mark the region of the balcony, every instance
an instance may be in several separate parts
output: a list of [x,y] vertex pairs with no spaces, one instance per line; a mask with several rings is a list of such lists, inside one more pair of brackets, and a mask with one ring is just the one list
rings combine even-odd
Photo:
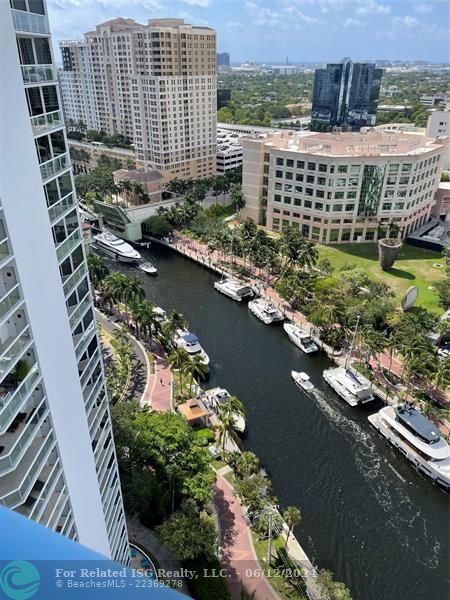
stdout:
[[28,397],[32,391],[38,384],[40,380],[40,375],[36,363],[25,378],[16,389],[6,391],[5,385],[3,386],[4,392],[1,392],[5,395],[0,396],[0,435],[5,427],[22,404]]
[[82,239],[81,235],[81,231],[77,227],[72,233],[69,237],[68,237],[56,247],[57,258],[60,263],[73,251],[76,246],[78,246]]
[[98,395],[101,389],[103,389],[103,378],[101,374],[100,375],[95,383],[89,385],[84,389],[83,394],[85,401],[86,414],[89,414],[90,410]]
[[49,213],[50,220],[52,223],[59,218],[70,209],[76,205],[75,193],[71,192],[63,198],[58,202],[49,207],[48,211]]
[[61,127],[63,124],[62,116],[60,111],[53,111],[55,112],[47,113],[42,115],[31,117],[31,123],[34,135],[39,135],[58,127]]
[[[49,432],[46,437],[35,438],[26,451],[17,469],[2,478],[2,489],[9,489],[14,490],[0,498],[0,503],[12,508],[24,502],[28,497],[32,488],[48,457],[55,443],[51,432]],[[28,500],[32,505],[36,499],[32,498]]]
[[76,270],[66,277],[64,277],[63,284],[63,289],[66,299],[75,288],[82,279],[86,276],[88,271],[87,266],[84,260],[76,269]]
[[70,167],[69,157],[68,152],[56,157],[40,165],[41,175],[44,182],[48,179],[58,174],[66,169]]
[[0,345],[0,378],[10,371],[14,363],[18,360],[25,349],[27,347],[31,344],[31,338],[28,325],[25,322],[25,325],[21,331],[15,336],[11,336],[2,343]]
[[11,258],[11,253],[9,248],[8,239],[6,236],[4,239],[0,241],[0,268],[4,266],[3,263],[4,263]]
[[44,34],[50,34],[50,30],[47,17],[46,16],[12,9],[11,11],[13,16],[14,26],[16,32],[20,32]]
[[71,314],[69,320],[72,331],[74,329],[87,310],[92,304],[91,296],[89,290],[87,293]]
[[0,476],[14,468],[15,468],[26,451],[29,441],[38,434],[40,428],[48,414],[48,410],[42,398],[40,405],[34,411],[32,408],[28,415],[29,421],[24,421],[28,414],[24,412],[18,414],[15,421],[11,424],[6,434],[2,436],[1,441],[4,448],[1,453],[0,460]]
[[22,77],[25,85],[30,85],[34,84],[47,83],[55,82],[57,78],[55,68],[51,65],[21,65],[22,73]]
[[92,374],[100,359],[100,350],[97,348],[91,358],[86,361],[82,368],[82,373],[80,377],[80,381],[82,386],[83,387]]
[[81,360],[80,359],[87,346],[90,342],[94,336],[94,334],[96,327],[95,321],[91,321],[91,322],[88,326],[84,332],[76,336],[73,336],[73,340],[76,354],[77,360]]
[[22,297],[18,283],[13,288],[6,293],[0,301],[0,321],[14,308],[22,301]]

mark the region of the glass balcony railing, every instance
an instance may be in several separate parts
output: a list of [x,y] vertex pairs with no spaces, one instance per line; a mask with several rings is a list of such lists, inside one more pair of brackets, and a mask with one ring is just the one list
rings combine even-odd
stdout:
[[55,112],[47,113],[42,115],[31,117],[31,122],[34,135],[35,134],[41,134],[49,130],[63,125],[62,115],[60,111],[53,111]]
[[5,344],[0,345],[0,377],[3,377],[10,369],[22,353],[25,347],[30,344],[31,338],[28,326],[27,324],[18,338],[17,335],[15,341],[11,344],[10,342],[15,338],[9,338]]
[[[52,82],[56,81],[57,77],[55,68],[51,65],[21,65],[23,80],[25,85],[30,84],[39,83]],[[38,117],[32,117],[32,119],[36,119]]]
[[97,349],[89,360],[84,369],[80,378],[81,385],[84,387],[86,382],[91,376],[100,359],[100,353],[98,347]]
[[72,232],[73,233],[56,247],[56,251],[59,262],[62,262],[66,257],[81,241],[81,233],[79,229],[77,229]]
[[15,306],[22,300],[22,298],[18,283],[16,286],[10,290],[0,302],[0,320]]
[[63,285],[64,295],[67,297],[73,290],[82,279],[86,276],[88,272],[86,262],[83,261],[73,273],[69,275],[67,279],[64,281]]
[[93,320],[88,326],[86,330],[82,334],[73,337],[77,360],[80,360],[84,347],[87,341],[91,339],[95,330],[95,323]]
[[70,316],[70,325],[72,329],[76,326],[78,322],[92,303],[91,297],[89,291],[86,295],[78,305],[77,307]]
[[7,238],[4,238],[0,243],[0,263],[1,263],[8,258],[10,258],[11,254],[8,243]]
[[37,453],[34,461],[26,476],[23,479],[18,489],[0,498],[0,504],[10,507],[14,507],[22,501],[25,501],[30,492],[31,488],[34,484],[47,459],[51,449],[55,442],[51,431],[47,437],[47,438]]
[[75,194],[74,196],[73,191],[56,203],[49,207],[48,211],[51,222],[58,218],[63,214],[69,209],[76,205]]
[[14,27],[17,32],[26,32],[46,34],[50,34],[50,31],[47,16],[12,9]]
[[0,434],[12,416],[18,409],[18,408],[31,392],[37,385],[40,379],[40,376],[37,365],[34,365],[26,377],[21,383],[17,389],[8,393],[8,395],[0,399]]
[[70,166],[69,156],[67,152],[40,165],[41,174],[43,181],[59,173]]
[[26,449],[28,445],[28,441],[35,436],[41,425],[48,414],[48,410],[43,399],[41,404],[23,430],[14,446],[7,455],[0,457],[0,475],[11,468],[15,467],[23,453],[24,449]]

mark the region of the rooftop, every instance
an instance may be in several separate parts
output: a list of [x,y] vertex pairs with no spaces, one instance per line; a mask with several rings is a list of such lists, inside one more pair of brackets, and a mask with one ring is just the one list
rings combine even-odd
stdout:
[[448,142],[402,132],[388,132],[380,130],[370,129],[365,132],[353,133],[336,133],[284,132],[269,134],[260,137],[259,142],[271,147],[279,149],[315,155],[348,157],[359,156],[414,155],[427,153],[445,147]]
[[203,418],[208,416],[209,412],[202,401],[199,399],[191,399],[184,403],[185,404],[180,404],[178,407],[179,412],[185,417],[188,422]]
[[132,182],[138,182],[144,184],[153,182],[160,181],[164,178],[159,171],[155,170],[136,169],[132,170],[120,169],[113,173],[115,179],[122,181],[124,180],[128,180]]

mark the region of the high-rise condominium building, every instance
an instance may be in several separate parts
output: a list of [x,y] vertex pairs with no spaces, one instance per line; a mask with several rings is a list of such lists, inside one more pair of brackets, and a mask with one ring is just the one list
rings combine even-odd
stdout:
[[255,139],[243,138],[243,190],[246,201],[241,217],[250,217],[258,223],[266,223],[269,230],[279,231],[286,226],[297,228],[307,238],[321,243],[370,242],[385,234],[389,224],[396,223],[402,238],[419,227],[428,220],[438,185],[448,140],[442,141],[412,134],[390,133],[370,129],[368,133],[313,133],[305,134],[289,132],[269,134]]
[[220,67],[229,67],[230,65],[230,54],[227,52],[220,52],[222,53],[217,53],[217,66]]
[[329,64],[324,68],[315,70],[312,106],[312,128],[327,126],[349,127],[356,130],[363,126],[371,126],[375,124],[377,107],[379,97],[382,74],[382,70],[372,64],[362,63],[354,63],[349,59],[345,59],[339,64]]
[[149,20],[147,26],[130,19],[118,18],[97,26],[95,31],[86,33],[82,41],[60,42],[64,70],[59,74],[66,119],[84,120],[88,128],[100,129],[109,134],[120,133],[133,140],[137,159],[173,176],[184,177],[204,177],[215,173],[216,145],[216,37],[214,29],[189,25],[181,19]]
[[[431,112],[427,122],[426,135],[430,137],[450,137],[450,104],[446,111],[437,111]],[[450,144],[444,164],[445,170],[450,170]]]
[[103,554],[122,562],[128,561],[128,542],[100,348],[98,339],[66,137],[61,113],[56,72],[53,62],[48,18],[45,0],[13,0],[0,3],[0,41],[2,92],[0,96],[0,144],[1,150],[0,201],[0,503]]

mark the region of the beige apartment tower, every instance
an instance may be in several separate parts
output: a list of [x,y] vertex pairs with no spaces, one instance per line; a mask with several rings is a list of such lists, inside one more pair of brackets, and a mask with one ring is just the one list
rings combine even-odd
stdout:
[[117,133],[125,135],[133,141],[137,161],[162,171],[166,179],[207,177],[215,173],[216,152],[216,34],[212,28],[192,26],[181,19],[154,19],[143,25],[131,19],[118,18],[97,26],[95,31],[86,33],[83,41],[65,41],[60,43],[63,62],[60,80],[65,119],[83,120],[88,129],[104,130],[109,135]]

